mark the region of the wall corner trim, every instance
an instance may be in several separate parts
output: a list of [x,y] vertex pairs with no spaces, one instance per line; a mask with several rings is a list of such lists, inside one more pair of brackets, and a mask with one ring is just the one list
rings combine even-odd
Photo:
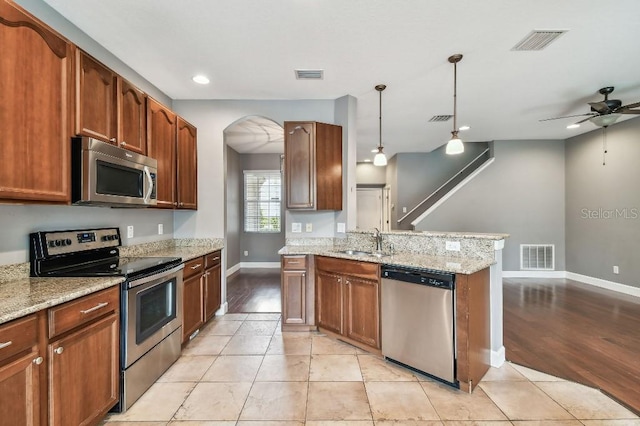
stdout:
[[498,368],[502,366],[506,360],[505,350],[505,346],[501,346],[497,351],[492,349],[491,354],[491,358],[490,363],[492,367]]

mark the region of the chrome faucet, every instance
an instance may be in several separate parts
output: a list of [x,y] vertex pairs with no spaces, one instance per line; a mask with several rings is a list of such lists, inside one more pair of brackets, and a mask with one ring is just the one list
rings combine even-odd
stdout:
[[373,237],[375,240],[376,247],[375,250],[377,252],[381,252],[382,250],[382,235],[379,229],[378,228],[374,228],[375,230]]

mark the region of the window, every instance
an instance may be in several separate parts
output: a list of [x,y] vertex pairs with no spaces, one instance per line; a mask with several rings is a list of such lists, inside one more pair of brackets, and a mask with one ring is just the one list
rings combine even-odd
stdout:
[[244,232],[273,233],[281,231],[281,174],[279,170],[260,171],[244,170]]

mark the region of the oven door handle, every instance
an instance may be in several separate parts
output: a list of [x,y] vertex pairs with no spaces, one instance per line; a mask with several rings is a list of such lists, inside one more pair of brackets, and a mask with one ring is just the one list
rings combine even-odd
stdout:
[[129,289],[143,285],[150,282],[164,279],[166,277],[173,275],[184,268],[184,264],[180,264],[180,265],[165,271],[135,280],[129,281],[127,284],[127,288]]
[[154,182],[151,176],[151,174],[148,167],[144,166],[143,170],[147,179],[148,185],[148,190],[146,194],[145,195],[143,200],[145,204],[149,204],[151,195],[153,192]]

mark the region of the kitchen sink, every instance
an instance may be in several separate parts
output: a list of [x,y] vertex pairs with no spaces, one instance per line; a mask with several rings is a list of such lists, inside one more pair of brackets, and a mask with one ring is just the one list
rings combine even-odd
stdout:
[[378,252],[371,252],[355,250],[342,250],[338,252],[341,253],[354,256],[371,257],[375,257],[380,258],[385,257],[390,255]]

